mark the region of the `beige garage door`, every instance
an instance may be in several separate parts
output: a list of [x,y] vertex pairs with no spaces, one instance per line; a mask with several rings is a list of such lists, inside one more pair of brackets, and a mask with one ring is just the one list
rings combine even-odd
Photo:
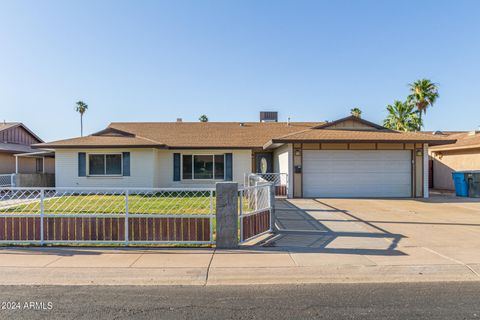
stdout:
[[405,150],[396,150],[392,151],[378,150],[365,151],[355,150],[320,150],[305,150],[303,154],[303,197],[411,197],[411,151]]

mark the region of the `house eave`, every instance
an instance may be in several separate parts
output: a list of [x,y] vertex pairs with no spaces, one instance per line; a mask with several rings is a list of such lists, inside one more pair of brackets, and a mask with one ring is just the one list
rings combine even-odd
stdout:
[[196,149],[200,150],[205,149],[213,149],[217,150],[222,149],[244,150],[246,150],[262,148],[261,146],[168,146],[167,149],[177,150],[182,149]]
[[196,149],[200,150],[205,149],[223,149],[244,150],[248,150],[258,148],[263,148],[260,146],[178,146],[156,145],[49,145],[45,146],[40,144],[31,147],[38,149],[42,149],[46,148],[53,149],[94,149],[117,148],[145,148],[168,149],[174,150],[183,149]]
[[270,141],[265,144],[264,144],[263,148],[264,150],[268,150],[275,149],[285,144],[284,142],[280,143],[274,143],[273,140],[270,140]]
[[473,144],[475,145],[461,146],[450,146],[450,147],[446,145],[438,147],[432,148],[431,151],[436,152],[448,151],[467,150],[474,149],[478,149],[480,148],[480,144]]
[[366,139],[357,140],[335,139],[277,139],[273,139],[270,143],[265,146],[267,147],[272,144],[285,143],[352,143],[350,144],[357,143],[422,143],[422,144],[426,143],[430,146],[435,146],[455,143],[457,140],[444,140],[440,141],[424,140],[420,139],[416,140],[398,140],[392,139],[388,140]]
[[44,148],[53,149],[103,149],[110,148],[108,149],[115,148],[149,148],[166,149],[166,145],[45,145],[47,146],[41,145],[32,145],[32,148],[39,149],[46,149]]

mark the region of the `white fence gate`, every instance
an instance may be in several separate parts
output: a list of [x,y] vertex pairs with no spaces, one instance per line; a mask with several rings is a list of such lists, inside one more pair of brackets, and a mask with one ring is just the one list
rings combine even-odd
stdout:
[[274,197],[273,184],[267,182],[256,186],[242,188],[239,192],[239,196],[240,202],[239,207],[240,229],[240,241],[241,243],[269,232],[272,232],[273,228]]
[[251,173],[249,174],[245,174],[245,181],[244,183],[246,187],[254,186],[259,183],[272,183],[275,190],[275,196],[288,196],[288,190],[289,178],[287,173],[267,173],[263,174],[259,173]]

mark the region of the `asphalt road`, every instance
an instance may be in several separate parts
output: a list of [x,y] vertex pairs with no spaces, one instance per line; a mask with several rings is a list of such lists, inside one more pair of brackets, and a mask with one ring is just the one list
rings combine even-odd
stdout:
[[[83,286],[79,287],[61,286],[56,287],[12,286],[0,286],[0,302],[5,305],[10,300],[10,310],[0,310],[0,319],[241,319],[420,319],[480,319],[480,283],[431,283],[427,284],[351,284],[275,286],[164,287]],[[14,304],[20,308],[12,310]]]

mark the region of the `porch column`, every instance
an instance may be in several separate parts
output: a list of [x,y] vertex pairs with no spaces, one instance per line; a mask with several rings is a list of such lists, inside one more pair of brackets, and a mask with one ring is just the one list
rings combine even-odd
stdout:
[[423,189],[424,193],[422,197],[426,199],[429,198],[429,159],[428,148],[428,144],[424,144],[423,147],[423,183],[424,181]]
[[19,169],[18,156],[15,155],[15,173],[17,174],[19,173]]
[[289,199],[293,198],[293,194],[294,172],[294,165],[293,144],[289,144],[288,147],[288,158],[287,185],[287,196]]
[[45,158],[43,155],[42,160],[42,173],[45,173]]

